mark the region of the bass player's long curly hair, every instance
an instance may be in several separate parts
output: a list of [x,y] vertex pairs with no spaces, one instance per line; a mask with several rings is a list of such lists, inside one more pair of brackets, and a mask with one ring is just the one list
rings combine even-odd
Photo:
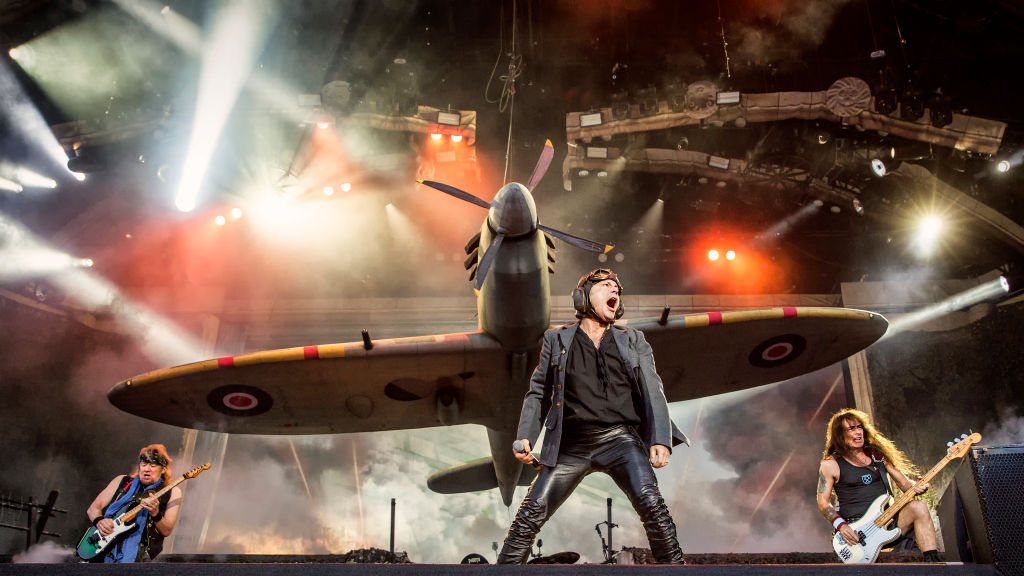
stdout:
[[860,410],[847,408],[839,411],[832,415],[828,425],[822,461],[832,457],[841,457],[842,453],[849,449],[845,442],[845,422],[854,420],[860,423],[864,430],[864,441],[865,447],[881,453],[884,458],[910,479],[920,473],[907,456],[873,426],[868,415]]

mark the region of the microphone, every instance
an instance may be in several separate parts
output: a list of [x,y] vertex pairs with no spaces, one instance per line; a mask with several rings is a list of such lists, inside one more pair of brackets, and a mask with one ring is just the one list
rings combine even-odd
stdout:
[[[513,448],[514,452],[522,454],[527,452],[524,443],[520,440],[515,440],[513,444]],[[541,464],[536,457],[531,454],[531,460],[530,464],[537,470],[540,470]]]

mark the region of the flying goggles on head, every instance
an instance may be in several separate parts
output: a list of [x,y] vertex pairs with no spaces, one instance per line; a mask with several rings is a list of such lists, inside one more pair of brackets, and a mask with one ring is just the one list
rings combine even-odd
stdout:
[[624,309],[622,301],[623,286],[617,275],[612,270],[603,268],[598,268],[582,276],[572,294],[574,307],[577,312],[577,318],[582,318],[593,311],[590,301],[590,290],[594,284],[608,280],[613,280],[618,288],[619,296],[615,314],[615,319],[619,319],[624,313]]

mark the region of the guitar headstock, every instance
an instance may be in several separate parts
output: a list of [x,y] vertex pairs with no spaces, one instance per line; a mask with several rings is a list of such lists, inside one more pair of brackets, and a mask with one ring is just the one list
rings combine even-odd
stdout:
[[966,454],[967,451],[970,446],[981,441],[982,437],[979,433],[974,433],[969,436],[962,433],[960,437],[955,437],[952,441],[947,443],[948,448],[947,452],[950,458],[959,458]]
[[203,465],[197,467],[184,474],[184,478],[191,479],[197,477],[200,473],[211,468],[211,464],[208,462]]

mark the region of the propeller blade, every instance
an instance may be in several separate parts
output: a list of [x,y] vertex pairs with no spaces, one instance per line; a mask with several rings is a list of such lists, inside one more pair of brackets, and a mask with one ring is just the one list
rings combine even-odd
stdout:
[[476,289],[480,290],[486,278],[490,266],[495,258],[504,238],[504,234],[498,233],[484,254],[476,271]]
[[486,209],[490,209],[490,204],[487,202],[469,193],[449,185],[440,182],[421,180],[416,181],[420,183],[438,190],[465,201],[476,205]]
[[609,253],[614,247],[614,245],[609,245],[578,237],[546,226],[538,224],[538,228],[559,239],[577,247],[597,253]]
[[545,143],[544,147],[532,173],[527,188],[532,192],[535,187],[544,176],[552,161],[554,152],[552,142],[548,139]]

